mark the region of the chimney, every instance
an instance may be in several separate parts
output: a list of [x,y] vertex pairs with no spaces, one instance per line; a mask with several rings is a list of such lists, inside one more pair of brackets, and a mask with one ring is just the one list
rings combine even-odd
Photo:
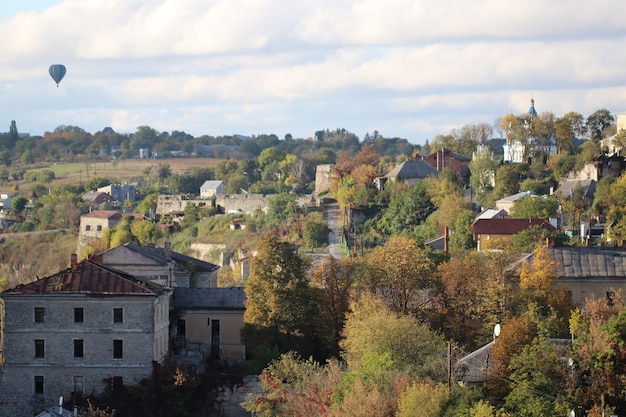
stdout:
[[77,254],[71,254],[70,260],[70,264],[72,268],[76,266],[77,264]]
[[444,226],[444,253],[446,253],[447,254],[449,250],[449,231],[448,226]]

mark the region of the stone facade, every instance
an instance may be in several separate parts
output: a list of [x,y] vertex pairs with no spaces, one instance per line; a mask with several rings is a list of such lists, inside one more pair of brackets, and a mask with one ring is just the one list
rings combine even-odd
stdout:
[[136,199],[136,184],[132,183],[127,184],[111,184],[107,186],[103,187],[97,189],[97,191],[104,192],[110,195],[114,201],[122,202],[126,200],[135,201]]
[[[220,194],[215,196],[217,205],[223,208],[224,213],[234,213],[251,214],[257,211],[267,213],[268,202],[274,195],[246,194],[236,194],[230,195]],[[180,195],[160,195],[157,200],[157,204],[156,215],[163,215],[184,212],[185,208],[188,204],[194,204],[200,206],[205,206],[210,203],[206,200],[200,199],[189,199]],[[312,195],[306,195],[297,197],[297,204],[301,207],[319,207],[321,204],[321,200],[317,199]]]
[[330,164],[324,164],[322,165],[317,165],[316,169],[315,188],[315,194],[318,195],[324,192],[328,192],[330,188],[331,181],[332,169],[334,165]]
[[81,216],[77,248],[77,253],[81,254],[84,248],[99,240],[103,235],[104,230],[114,227],[121,220],[123,213],[116,211],[94,211]]
[[3,313],[2,332],[3,367],[0,382],[0,415],[32,415],[57,403],[60,396],[69,399],[75,394],[101,394],[107,383],[133,384],[152,374],[153,361],[161,361],[167,355],[169,342],[169,302],[172,291],[155,289],[135,283],[131,276],[110,270],[89,261],[83,261],[65,271],[1,293],[0,304]]
[[130,274],[137,278],[164,286],[175,288],[179,287],[186,288],[212,288],[217,287],[217,277],[219,266],[188,256],[172,251],[170,242],[166,242],[163,248],[152,246],[143,247],[132,243],[118,246],[100,254],[92,256],[91,260],[98,263]]

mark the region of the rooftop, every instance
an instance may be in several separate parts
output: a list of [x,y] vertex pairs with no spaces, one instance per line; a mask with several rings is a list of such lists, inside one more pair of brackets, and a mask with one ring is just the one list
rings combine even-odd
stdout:
[[385,175],[386,178],[397,178],[401,179],[418,178],[426,178],[432,176],[436,176],[439,174],[437,170],[425,161],[412,159],[402,162]]
[[490,218],[488,219],[482,218],[475,221],[472,225],[472,230],[474,235],[481,234],[487,234],[510,235],[515,234],[521,231],[526,230],[533,226],[536,226],[542,229],[550,231],[557,230],[547,220],[541,219],[496,218]]
[[136,279],[131,275],[114,269],[105,267],[89,260],[85,260],[53,275],[39,279],[27,284],[23,284],[3,292],[2,296],[13,295],[46,294],[72,294],[95,295],[157,295],[160,288],[145,283]]
[[243,287],[219,288],[182,288],[180,287],[175,289],[172,299],[172,304],[174,308],[196,309],[206,309],[204,308],[231,310],[241,310],[245,309],[245,304],[246,296]]

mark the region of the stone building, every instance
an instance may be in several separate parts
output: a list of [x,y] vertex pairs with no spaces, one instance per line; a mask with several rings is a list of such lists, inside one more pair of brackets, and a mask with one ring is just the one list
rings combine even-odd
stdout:
[[325,192],[329,191],[331,183],[332,170],[334,166],[333,164],[322,164],[316,166],[315,189],[315,196]]
[[167,355],[169,343],[169,306],[172,290],[142,282],[127,274],[87,260],[77,263],[74,255],[70,267],[58,273],[0,293],[2,357],[3,361],[0,382],[0,415],[26,416],[36,414],[54,405],[61,395],[68,400],[75,395],[101,394],[108,383],[112,387],[135,383],[151,375],[154,362],[161,362]]
[[92,256],[91,260],[100,264],[123,271],[139,279],[174,288],[217,288],[217,277],[219,266],[173,251],[170,243],[166,242],[162,248],[151,245],[144,247],[133,243],[129,243],[112,248],[102,253]]
[[96,189],[98,190],[96,191],[108,193],[114,201],[123,202],[127,200],[134,201],[136,200],[136,183],[128,183],[126,184],[111,184],[107,186]]

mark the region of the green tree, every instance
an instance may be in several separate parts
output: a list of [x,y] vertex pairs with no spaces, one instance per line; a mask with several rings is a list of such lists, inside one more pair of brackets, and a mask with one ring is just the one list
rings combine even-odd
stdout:
[[426,185],[422,182],[418,182],[399,195],[392,199],[388,209],[383,217],[379,226],[382,230],[392,235],[411,235],[416,228],[436,209],[427,192]]
[[20,195],[21,196],[16,196],[11,202],[11,210],[16,214],[21,214],[29,200],[25,197]]
[[257,160],[259,165],[262,170],[273,163],[277,164],[285,159],[286,153],[280,150],[276,147],[271,147],[262,150]]
[[156,212],[157,205],[159,193],[152,193],[147,195],[142,199],[137,208],[137,212],[141,213],[148,216],[153,216]]
[[23,152],[21,157],[20,160],[21,164],[26,165],[33,164],[35,159],[32,150],[28,149]]
[[171,166],[167,163],[159,163],[156,170],[156,173],[158,180],[162,181],[168,178],[172,173]]
[[254,353],[261,346],[271,347],[276,345],[282,353],[292,349],[307,357],[315,352],[314,324],[317,313],[307,275],[308,262],[296,252],[293,244],[279,241],[276,237],[266,236],[260,239],[257,247],[258,255],[251,260],[250,275],[245,285],[246,301],[246,310],[244,314],[245,327],[243,335],[249,349]]
[[411,384],[399,397],[399,405],[396,417],[425,417],[438,416],[442,415],[449,397],[448,392],[448,387],[444,384],[435,384],[424,382]]
[[614,116],[606,109],[599,109],[587,117],[586,122],[586,127],[589,135],[592,140],[597,143],[605,137],[605,133],[608,128],[612,126],[615,120]]
[[506,396],[504,408],[513,415],[528,417],[559,417],[567,414],[569,410],[567,403],[557,399],[565,393],[565,379],[566,373],[565,364],[562,358],[563,352],[558,352],[553,344],[549,344],[546,338],[538,337],[529,345],[525,346],[519,354],[511,359],[511,392]]
[[487,205],[489,195],[493,190],[493,185],[495,182],[495,175],[497,168],[497,164],[494,159],[493,153],[487,150],[487,148],[481,148],[469,164],[469,168],[471,173],[470,184],[476,192],[476,198],[483,206]]
[[[444,381],[446,377],[446,342],[442,337],[411,316],[395,312],[388,308],[384,302],[371,296],[365,296],[353,303],[347,318],[344,330],[344,339],[341,343],[348,370],[357,373],[363,380],[372,377],[382,370],[402,372],[413,377],[431,378],[437,381]],[[382,390],[389,390],[391,386],[378,386]],[[391,376],[379,375],[383,381]],[[383,367],[370,366],[377,362]]]
[[510,217],[515,218],[525,218],[529,219],[533,218],[544,219],[546,220],[557,215],[559,207],[559,202],[556,196],[541,197],[539,196],[528,196],[528,197],[520,199],[515,203],[511,210]]
[[149,149],[153,148],[158,142],[158,132],[154,129],[148,126],[143,125],[138,127],[136,132],[132,136],[129,144],[131,151],[137,151],[140,149],[148,148]]
[[128,243],[132,242],[134,237],[131,231],[131,226],[130,224],[132,220],[132,216],[124,216],[116,226],[114,227],[110,237],[109,247],[113,248]]
[[265,219],[266,222],[269,227],[277,227],[282,223],[287,221],[289,218],[294,216],[296,212],[296,194],[281,193],[270,197],[267,201],[268,207]]
[[311,216],[310,214],[304,224],[303,237],[305,244],[308,248],[315,248],[328,245],[330,229],[327,222],[322,219],[321,216]]
[[[514,165],[508,164],[500,166],[496,172],[495,179],[495,186],[492,195],[492,200],[495,201],[504,197],[518,193],[520,189],[519,182],[519,175],[516,170]],[[495,207],[491,203],[489,207]]]
[[150,243],[155,243],[157,239],[158,235],[155,223],[149,220],[135,220],[130,223],[130,230],[132,234],[137,241],[140,245],[144,246]]

